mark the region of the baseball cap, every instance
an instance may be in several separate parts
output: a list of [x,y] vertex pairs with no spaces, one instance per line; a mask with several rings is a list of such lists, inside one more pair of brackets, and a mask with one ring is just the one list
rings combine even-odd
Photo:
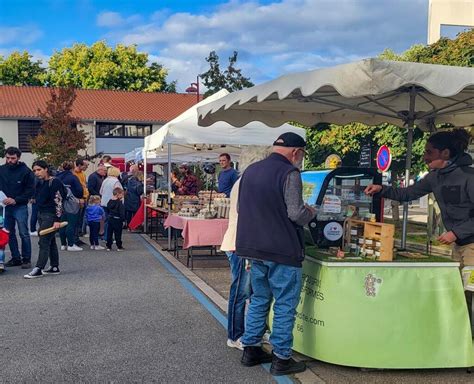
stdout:
[[287,132],[282,134],[277,138],[273,144],[273,146],[291,147],[298,148],[302,148],[306,146],[306,142],[305,141],[302,137],[295,133],[291,132]]

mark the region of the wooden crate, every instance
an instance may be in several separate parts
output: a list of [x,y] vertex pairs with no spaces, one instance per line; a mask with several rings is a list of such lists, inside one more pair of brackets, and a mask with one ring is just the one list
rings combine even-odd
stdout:
[[370,222],[353,219],[347,219],[345,223],[344,236],[344,245],[347,245],[350,241],[350,232],[351,228],[363,225],[363,234],[364,240],[370,238],[377,240],[381,242],[379,261],[392,261],[393,259],[394,236],[395,228],[393,224],[380,223],[376,222]]

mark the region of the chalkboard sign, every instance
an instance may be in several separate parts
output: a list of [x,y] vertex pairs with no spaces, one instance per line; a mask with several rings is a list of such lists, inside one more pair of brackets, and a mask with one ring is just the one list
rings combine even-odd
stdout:
[[371,148],[370,144],[364,144],[361,148],[359,164],[359,167],[364,168],[370,168],[372,165],[371,152]]

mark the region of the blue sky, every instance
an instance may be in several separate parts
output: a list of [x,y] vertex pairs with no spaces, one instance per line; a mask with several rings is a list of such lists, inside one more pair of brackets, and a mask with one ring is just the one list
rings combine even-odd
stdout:
[[183,90],[202,72],[208,68],[205,58],[212,49],[224,60],[236,49],[239,53],[238,67],[256,84],[286,73],[317,68],[375,56],[388,47],[399,53],[416,43],[426,44],[428,0],[282,0],[278,1],[214,0],[117,0],[113,1],[73,0],[0,0],[0,54],[7,55],[15,50],[26,50],[45,62],[53,52],[78,42],[90,44],[98,40],[106,40],[111,46],[118,43],[137,44],[139,50],[150,54],[150,60],[163,64],[169,71],[169,80],[178,80],[178,89]]

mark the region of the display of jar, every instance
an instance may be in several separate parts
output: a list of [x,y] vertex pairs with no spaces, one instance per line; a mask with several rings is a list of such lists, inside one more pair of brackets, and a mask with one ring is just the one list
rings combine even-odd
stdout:
[[357,244],[355,243],[350,243],[350,253],[356,253],[357,248]]

